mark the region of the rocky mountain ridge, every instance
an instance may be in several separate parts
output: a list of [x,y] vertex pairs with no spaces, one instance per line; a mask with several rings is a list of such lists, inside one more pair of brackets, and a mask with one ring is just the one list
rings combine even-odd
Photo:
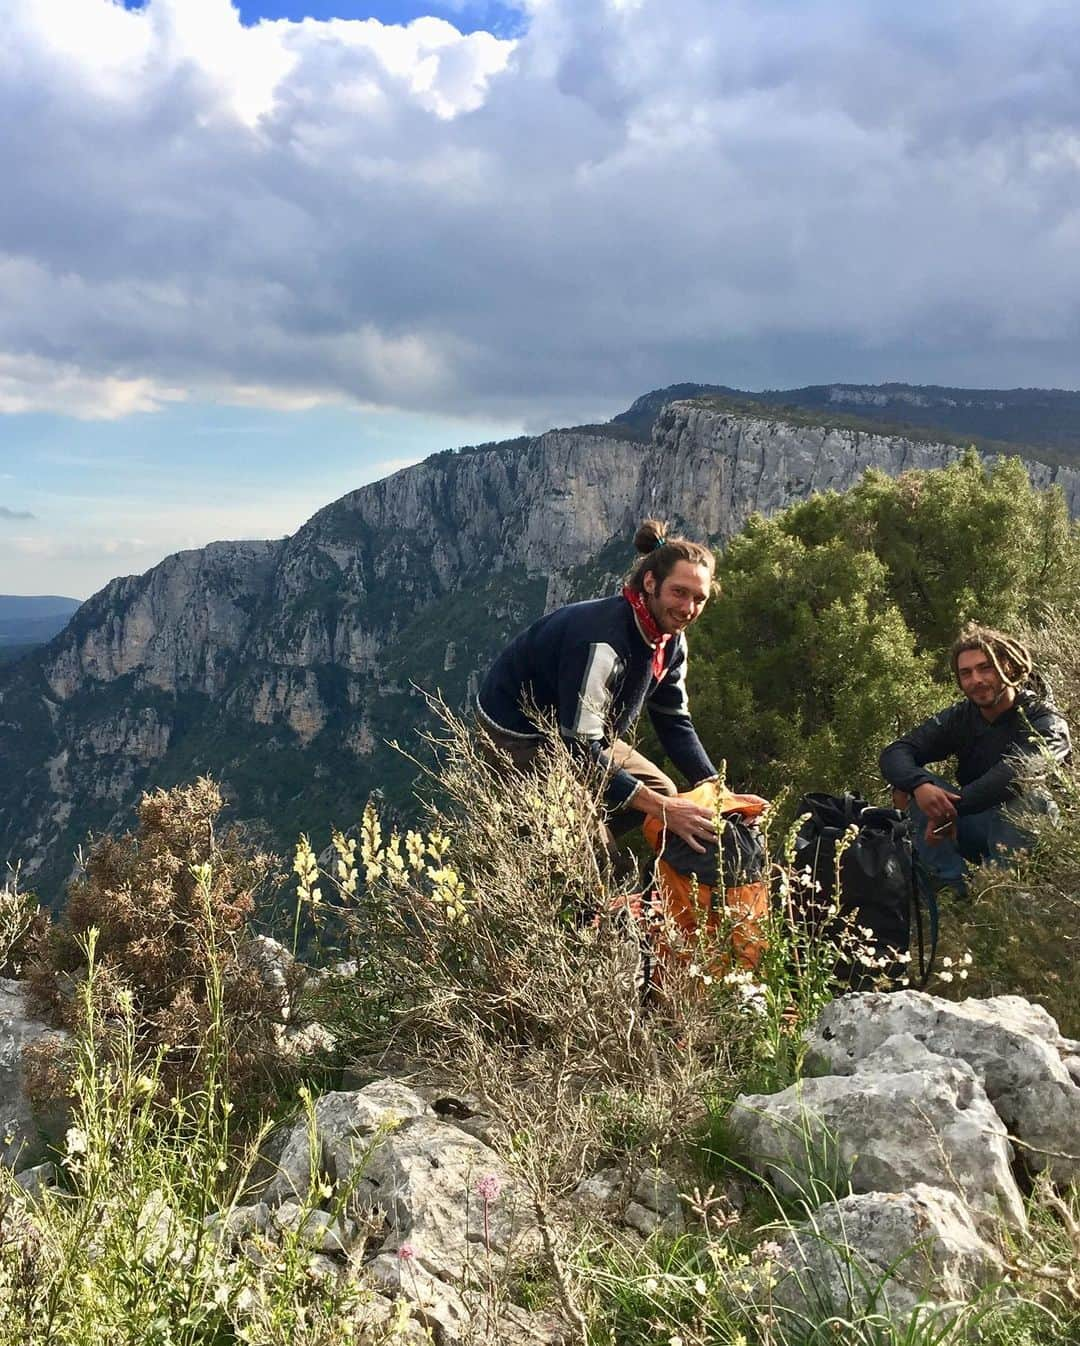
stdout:
[[[23,861],[25,878],[54,903],[85,833],[123,825],[140,790],[210,771],[223,782],[240,817],[262,821],[277,843],[355,819],[369,790],[379,785],[393,804],[408,801],[415,770],[383,740],[406,739],[422,713],[421,689],[441,689],[452,704],[465,704],[480,671],[511,632],[558,602],[606,587],[631,559],[628,537],[639,518],[653,513],[718,544],[739,530],[753,511],[771,513],[818,491],[847,489],[870,466],[888,473],[947,466],[961,451],[952,445],[798,422],[779,413],[735,414],[706,400],[669,403],[660,411],[649,443],[607,425],[445,453],[341,497],[284,541],[221,543],[171,556],[144,575],[117,579],[87,602],[60,636],[15,666],[0,671],[0,752],[10,767],[0,784],[0,858]],[[1029,462],[1036,485],[1060,485],[1074,514],[1080,512],[1080,470]]]
[[646,393],[613,420],[613,425],[647,437],[656,416],[668,402],[707,398],[715,404],[723,403],[729,411],[779,415],[822,426],[835,426],[927,442],[945,442],[964,447],[972,443],[983,453],[1008,452],[1054,465],[1075,466],[1080,460],[1080,392],[1037,388],[979,389],[893,383],[874,385],[838,383],[784,389],[744,390],[719,385],[686,383]]

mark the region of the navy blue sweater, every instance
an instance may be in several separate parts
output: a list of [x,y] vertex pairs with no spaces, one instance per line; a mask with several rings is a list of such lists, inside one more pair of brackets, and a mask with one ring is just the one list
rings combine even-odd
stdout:
[[[540,739],[540,731],[524,708],[555,719],[561,734],[573,752],[585,753],[607,770],[612,768],[606,749],[614,739],[627,737],[645,706],[666,754],[692,785],[717,774],[698,737],[689,713],[685,682],[687,649],[682,633],[666,642],[664,672],[658,681],[652,674],[652,647],[639,628],[629,602],[622,595],[567,605],[541,618],[516,637],[495,660],[480,689],[478,699],[481,715],[502,731],[526,739]],[[640,784],[625,770],[612,770],[604,801],[612,808],[626,805]]]

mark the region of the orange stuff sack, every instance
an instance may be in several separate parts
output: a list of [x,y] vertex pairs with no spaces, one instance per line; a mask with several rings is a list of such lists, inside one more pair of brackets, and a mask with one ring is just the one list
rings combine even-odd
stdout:
[[[704,854],[694,851],[685,841],[668,833],[660,819],[645,819],[643,832],[658,856],[657,889],[660,942],[656,951],[662,961],[675,957],[686,958],[710,937],[718,943],[724,936],[730,943],[730,956],[720,950],[709,966],[715,976],[732,966],[756,971],[765,947],[764,926],[769,900],[764,871],[764,846],[755,822],[769,805],[758,796],[735,794],[711,780],[682,795],[717,814],[724,823],[718,843],[707,846]],[[681,947],[672,948],[672,935]]]

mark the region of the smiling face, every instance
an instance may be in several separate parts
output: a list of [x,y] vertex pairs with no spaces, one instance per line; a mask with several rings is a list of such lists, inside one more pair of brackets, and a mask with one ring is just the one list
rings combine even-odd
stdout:
[[658,584],[656,575],[650,572],[645,573],[642,579],[646,603],[653,618],[662,633],[673,635],[678,634],[699,617],[710,595],[711,578],[707,567],[684,560],[679,560],[665,579]]
[[1016,696],[1016,690],[1004,682],[989,655],[982,649],[961,650],[956,659],[956,675],[961,691],[976,706],[987,719],[994,719],[1012,706]]

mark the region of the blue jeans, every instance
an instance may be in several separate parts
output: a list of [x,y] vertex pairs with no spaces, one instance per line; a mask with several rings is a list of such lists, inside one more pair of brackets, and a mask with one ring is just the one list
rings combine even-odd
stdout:
[[[909,812],[913,825],[913,841],[916,854],[934,890],[947,886],[953,888],[959,896],[966,896],[965,862],[975,864],[1019,850],[1032,848],[1035,839],[1033,834],[1018,823],[1025,813],[1053,814],[1057,808],[1048,797],[1035,790],[1025,797],[976,813],[957,816],[955,837],[942,837],[935,846],[926,841],[927,817],[911,794]],[[957,786],[936,775],[931,782],[953,793],[960,793]]]

